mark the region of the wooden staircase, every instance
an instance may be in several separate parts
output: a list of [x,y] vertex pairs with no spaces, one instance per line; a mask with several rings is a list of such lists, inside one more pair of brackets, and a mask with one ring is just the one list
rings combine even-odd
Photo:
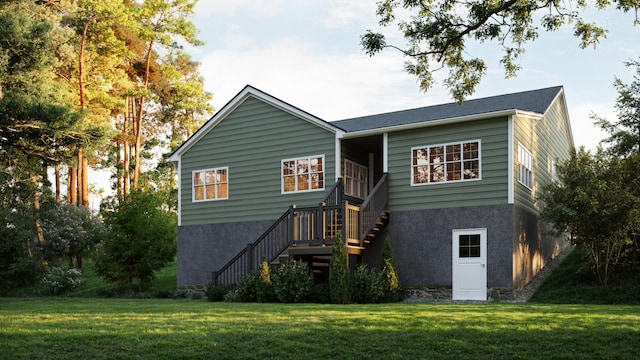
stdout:
[[366,251],[366,247],[380,235],[389,222],[390,212],[388,208],[388,175],[384,174],[366,199],[359,205],[354,205],[343,199],[343,190],[342,179],[338,180],[323,201],[316,207],[299,208],[293,205],[260,237],[255,242],[250,244],[218,271],[213,273],[212,283],[217,286],[227,286],[235,284],[244,274],[257,271],[259,264],[263,259],[275,266],[292,259],[307,262],[319,283],[327,279],[330,261],[337,234],[341,232],[347,254],[359,257]]

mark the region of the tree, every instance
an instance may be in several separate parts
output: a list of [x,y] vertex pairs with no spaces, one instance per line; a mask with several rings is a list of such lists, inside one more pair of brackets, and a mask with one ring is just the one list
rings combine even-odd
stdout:
[[558,181],[547,184],[543,187],[540,198],[545,205],[540,217],[552,224],[557,231],[568,233],[572,243],[584,249],[589,257],[594,274],[599,283],[607,285],[619,265],[637,243],[640,226],[640,199],[638,191],[640,177],[637,171],[640,162],[636,155],[632,162],[611,155],[600,149],[594,156],[582,148],[573,153],[567,161],[557,165]]
[[427,1],[409,0],[382,0],[378,4],[379,25],[386,27],[396,23],[396,13],[400,7],[411,14],[409,20],[400,20],[396,24],[407,42],[406,48],[388,44],[384,34],[368,30],[360,39],[366,54],[374,55],[386,48],[395,48],[410,59],[405,64],[405,70],[419,79],[421,89],[426,92],[434,83],[433,72],[445,68],[450,70],[444,82],[455,100],[461,102],[475,90],[487,68],[484,60],[467,53],[466,41],[472,39],[481,42],[496,42],[502,47],[503,55],[501,61],[507,77],[515,76],[520,68],[516,62],[525,52],[524,46],[539,37],[539,30],[534,21],[539,11],[541,26],[545,31],[555,31],[568,24],[572,24],[575,36],[579,39],[580,47],[596,46],[608,31],[596,24],[584,20],[579,11],[591,7],[603,9],[613,6],[624,12],[636,11],[635,24],[640,23],[636,13],[640,5],[640,0],[596,1],[592,4],[582,0],[565,2],[542,0],[519,1],[515,0],[486,1],[482,0],[431,0]]
[[395,263],[395,259],[391,245],[391,241],[389,236],[386,236],[383,248],[381,252],[381,259],[382,263],[381,268],[380,275],[382,279],[386,301],[400,301],[403,297],[402,288],[400,285],[397,274]]
[[618,119],[615,123],[592,114],[592,117],[601,128],[609,134],[609,137],[602,141],[611,146],[607,149],[615,155],[624,157],[636,153],[640,153],[640,60],[637,61],[631,61],[624,63],[628,67],[635,66],[636,70],[633,81],[629,84],[625,84],[619,78],[615,78],[614,85],[618,92],[618,96],[615,107]]
[[333,246],[329,272],[330,294],[332,302],[338,304],[345,304],[350,302],[350,283],[348,261],[345,244],[344,243],[340,232],[337,233],[335,243]]
[[44,258],[50,261],[58,261],[66,258],[69,267],[72,268],[82,269],[83,257],[90,252],[106,233],[101,219],[96,216],[86,207],[80,207],[70,204],[63,204],[55,204],[43,214],[42,225],[45,242],[40,247],[44,253]]
[[105,206],[102,212],[109,234],[98,247],[95,260],[97,273],[108,281],[114,282],[132,287],[134,280],[139,280],[143,285],[151,283],[155,277],[154,272],[160,269],[175,258],[176,252],[177,220],[176,214],[166,210],[165,193],[148,190],[132,192],[125,200],[110,207]]

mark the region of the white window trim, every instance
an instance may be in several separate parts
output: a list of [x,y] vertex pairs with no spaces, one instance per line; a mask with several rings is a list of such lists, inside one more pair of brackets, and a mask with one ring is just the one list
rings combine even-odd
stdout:
[[365,196],[357,196],[350,193],[350,189],[348,190],[345,185],[345,195],[360,199],[365,199],[368,194],[369,188],[368,190],[369,183],[368,185],[369,177],[369,171],[368,167],[354,161],[345,158],[344,176],[345,180],[349,178],[356,183],[360,184],[361,182],[357,179],[353,177],[347,175],[347,163],[350,163],[352,167],[356,167],[360,168],[365,171],[366,175],[365,180]]
[[[327,166],[324,154],[320,155],[315,155],[298,157],[294,158],[282,159],[281,161],[280,168],[281,190],[281,194],[292,194],[312,192],[320,191],[324,191],[325,189],[327,179],[325,175],[326,175],[326,166]],[[285,191],[285,177],[283,171],[283,166],[285,162],[306,159],[310,161],[314,158],[321,158],[323,166],[322,171],[323,176],[322,187],[317,189],[312,189],[310,185],[308,190],[297,190],[297,179],[296,182],[296,190],[292,191]]]
[[[192,202],[196,203],[214,201],[227,200],[229,197],[229,167],[219,167],[217,168],[200,169],[192,171],[191,183],[192,195]],[[217,190],[218,192],[217,186],[215,189],[216,193],[216,197],[211,199],[206,199],[196,200],[196,194],[194,181],[196,173],[201,173],[211,171],[215,172],[219,170],[226,170],[227,197],[218,197]],[[206,186],[206,184],[202,184],[204,185],[199,186]],[[205,195],[206,197],[206,190]]]
[[[482,148],[480,139],[475,139],[473,140],[468,140],[445,143],[425,145],[421,146],[412,147],[410,154],[410,182],[411,186],[423,186],[443,184],[451,184],[469,182],[477,181],[482,180]],[[413,161],[413,154],[414,150],[441,146],[445,147],[449,145],[454,145],[458,144],[462,145],[466,143],[473,143],[478,142],[478,175],[476,178],[470,179],[451,180],[447,181],[447,180],[439,182],[414,183],[413,168],[414,168]],[[445,175],[446,173],[446,165],[445,167]],[[446,180],[446,174],[445,177]]]
[[517,167],[518,171],[517,176],[518,182],[527,188],[531,190],[533,186],[533,155],[525,146],[518,142],[518,158]]

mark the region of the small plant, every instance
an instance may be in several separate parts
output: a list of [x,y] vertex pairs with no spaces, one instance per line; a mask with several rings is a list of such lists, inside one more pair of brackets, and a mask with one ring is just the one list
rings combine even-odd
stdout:
[[212,282],[209,282],[206,286],[204,295],[209,300],[207,301],[215,302],[219,302],[224,300],[225,295],[229,292],[227,288],[219,286],[215,286]]
[[385,300],[391,302],[401,301],[404,297],[403,290],[399,282],[396,269],[394,256],[389,236],[387,236],[381,253],[382,261],[381,260],[382,265],[380,274],[385,294]]
[[74,289],[80,285],[82,272],[79,270],[74,268],[66,270],[56,266],[57,267],[51,267],[46,273],[42,280],[43,285],[49,290],[52,295],[60,295],[67,291]]
[[311,289],[313,285],[313,275],[305,262],[292,260],[287,262],[282,265],[274,272],[273,287],[274,293],[278,300],[284,303],[298,303],[307,301],[311,293]]
[[384,283],[381,276],[373,269],[368,269],[365,264],[357,267],[355,271],[351,275],[351,298],[352,302],[364,304],[365,303],[379,303],[385,298]]
[[257,302],[257,290],[259,279],[257,273],[248,273],[241,277],[238,281],[236,289],[231,291],[223,297],[225,301],[234,302]]
[[329,271],[330,294],[332,303],[341,304],[345,304],[350,302],[350,287],[348,261],[345,245],[342,240],[341,234],[338,232],[335,243],[332,250],[332,256]]
[[258,302],[271,302],[275,300],[275,296],[273,288],[273,283],[271,279],[271,274],[269,265],[263,257],[259,268],[258,275],[258,279],[256,291],[256,297]]

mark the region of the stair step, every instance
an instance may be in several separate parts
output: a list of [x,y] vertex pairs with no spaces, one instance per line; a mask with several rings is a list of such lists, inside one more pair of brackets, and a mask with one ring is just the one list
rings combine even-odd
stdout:
[[313,256],[313,260],[322,261],[330,262],[329,261],[331,260],[331,256],[323,256],[317,255],[319,256]]
[[312,262],[311,266],[315,268],[327,268],[329,267],[329,263],[321,262]]

